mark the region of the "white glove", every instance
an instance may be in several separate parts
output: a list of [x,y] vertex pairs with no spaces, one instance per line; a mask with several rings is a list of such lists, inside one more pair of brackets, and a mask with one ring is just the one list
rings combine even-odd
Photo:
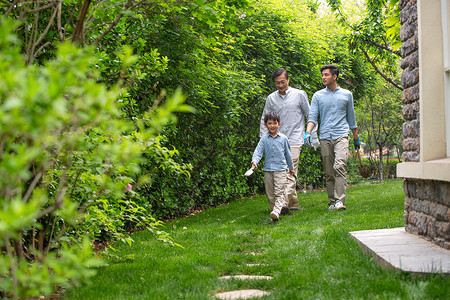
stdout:
[[312,143],[311,143],[315,150],[316,149],[320,146],[320,143],[317,136],[317,132],[316,131],[312,131],[314,132],[311,132]]

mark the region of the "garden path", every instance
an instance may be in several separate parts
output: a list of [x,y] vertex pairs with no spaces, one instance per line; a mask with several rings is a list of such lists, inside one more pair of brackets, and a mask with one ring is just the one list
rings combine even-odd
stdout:
[[402,271],[416,273],[439,273],[450,274],[450,251],[435,245],[423,239],[418,236],[407,233],[404,227],[398,228],[356,231],[350,232],[350,235],[356,240],[363,250],[373,255],[380,264],[386,267],[394,268]]

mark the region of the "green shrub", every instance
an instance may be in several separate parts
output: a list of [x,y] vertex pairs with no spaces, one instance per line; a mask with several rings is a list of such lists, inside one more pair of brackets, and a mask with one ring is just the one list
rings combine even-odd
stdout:
[[325,185],[325,173],[323,167],[321,155],[320,148],[315,149],[312,147],[302,147],[300,154],[298,170],[298,176],[297,181],[303,189],[312,188],[323,188]]
[[[141,173],[140,165],[147,159],[142,155],[152,156],[160,168],[179,169],[187,175],[187,171],[172,160],[166,161],[164,154],[165,148],[160,147],[155,137],[158,131],[168,122],[177,122],[173,112],[192,111],[183,104],[184,98],[179,92],[165,102],[164,106],[156,108],[144,115],[145,119],[133,122],[123,119],[117,100],[126,93],[117,85],[111,85],[109,89],[96,81],[97,75],[93,70],[97,60],[91,49],[81,50],[70,44],[64,44],[59,47],[55,59],[41,66],[27,66],[19,52],[20,45],[13,33],[15,25],[4,18],[0,22],[0,49],[2,56],[0,64],[0,192],[0,296],[16,298],[28,298],[51,294],[55,288],[82,284],[95,274],[93,267],[103,265],[102,261],[93,257],[92,240],[120,239],[128,243],[132,242],[126,231],[135,226],[146,228],[154,232],[159,238],[172,243],[168,235],[155,229],[162,223],[155,220],[145,207],[146,201],[131,189],[127,189],[128,184],[138,185],[148,182],[148,177]],[[125,49],[122,56],[127,63],[135,59]]]

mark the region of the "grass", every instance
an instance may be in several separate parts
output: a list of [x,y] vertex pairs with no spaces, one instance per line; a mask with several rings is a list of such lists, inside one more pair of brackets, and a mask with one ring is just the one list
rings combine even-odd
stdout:
[[[381,268],[370,256],[365,255],[349,235],[349,231],[400,227],[404,226],[403,215],[404,194],[401,180],[391,180],[381,184],[363,184],[347,189],[346,211],[327,211],[327,192],[313,192],[299,195],[301,209],[275,223],[270,220],[267,198],[263,196],[233,202],[228,205],[208,210],[197,215],[171,221],[164,227],[183,248],[165,246],[147,232],[136,233],[133,237],[135,243],[131,246],[117,245],[119,256],[136,255],[134,260],[119,262],[111,261],[109,266],[99,270],[91,285],[68,291],[65,298],[70,299],[212,299],[215,293],[240,289],[261,289],[272,293],[263,299],[450,299],[450,279],[444,275],[432,275],[414,276],[410,274]],[[239,274],[274,276],[272,280],[219,280],[220,276]],[[247,266],[247,264],[262,264],[257,266]]]

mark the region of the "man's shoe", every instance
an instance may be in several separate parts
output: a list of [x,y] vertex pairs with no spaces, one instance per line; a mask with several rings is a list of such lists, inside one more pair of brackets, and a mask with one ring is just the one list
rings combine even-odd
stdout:
[[345,210],[346,208],[341,201],[337,201],[335,205],[335,209],[338,210]]
[[279,220],[279,215],[276,213],[272,211],[270,214],[270,216],[272,220],[273,222],[274,220],[274,222]]
[[281,210],[280,216],[281,215],[288,215],[290,211],[289,207],[285,206],[283,206]]
[[329,205],[329,206],[328,210],[332,211],[330,210],[336,210],[336,208],[334,204],[333,204]]

